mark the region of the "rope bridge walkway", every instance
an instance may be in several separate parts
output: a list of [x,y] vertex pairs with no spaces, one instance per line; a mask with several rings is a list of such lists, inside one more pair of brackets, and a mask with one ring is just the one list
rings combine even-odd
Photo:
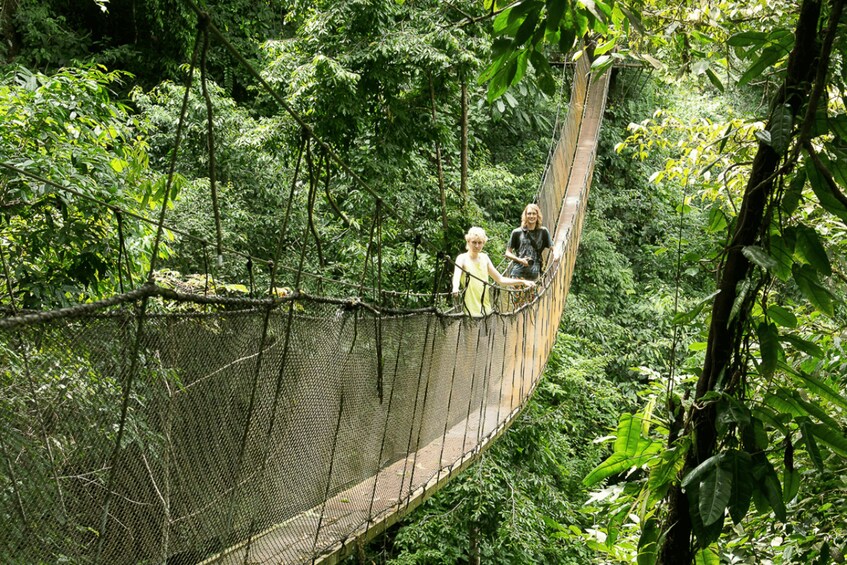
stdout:
[[[353,299],[303,291],[303,251],[290,291],[264,298],[232,298],[184,293],[156,285],[152,280],[112,299],[49,312],[15,311],[0,320],[0,387],[10,409],[0,414],[0,563],[336,563],[360,540],[366,540],[390,526],[473,461],[518,416],[538,382],[555,338],[574,264],[608,85],[608,74],[591,78],[587,56],[576,67],[568,113],[537,198],[563,256],[546,274],[534,301],[517,309],[502,291],[497,312],[484,318],[468,318],[449,308],[445,294],[421,308],[391,307],[398,295],[382,289],[380,273],[370,301],[360,285]],[[367,252],[370,262],[380,254],[379,224],[375,219]],[[321,177],[310,173],[310,204]],[[376,198],[376,219],[389,208]],[[306,238],[313,229],[310,216],[302,228]]]

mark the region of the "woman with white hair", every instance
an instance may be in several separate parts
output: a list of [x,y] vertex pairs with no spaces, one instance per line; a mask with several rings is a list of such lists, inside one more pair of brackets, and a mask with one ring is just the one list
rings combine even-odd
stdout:
[[484,230],[479,227],[471,227],[465,236],[467,252],[461,254],[456,258],[452,282],[452,288],[454,296],[459,296],[461,286],[465,288],[463,304],[465,313],[474,317],[484,316],[492,312],[491,303],[491,288],[489,284],[489,276],[498,284],[502,286],[513,286],[524,285],[528,287],[534,287],[534,282],[503,276],[495,268],[487,254],[482,253],[482,248],[488,240]]

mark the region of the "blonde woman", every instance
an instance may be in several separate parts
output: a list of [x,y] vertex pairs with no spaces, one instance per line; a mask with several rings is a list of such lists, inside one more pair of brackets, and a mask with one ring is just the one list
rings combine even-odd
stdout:
[[[513,262],[508,272],[510,276],[521,279],[536,281],[543,269],[543,252],[554,247],[548,229],[542,225],[543,217],[539,206],[535,204],[530,204],[525,207],[521,217],[521,226],[512,231],[506,251],[504,255]],[[554,249],[554,260],[558,259],[557,254]]]
[[492,263],[488,255],[482,252],[483,247],[488,240],[484,230],[479,227],[471,227],[465,236],[467,252],[461,254],[456,258],[452,282],[452,288],[454,296],[459,296],[461,286],[465,288],[463,304],[465,313],[471,316],[479,317],[491,313],[491,288],[488,283],[490,277],[498,284],[502,286],[513,286],[524,285],[531,288],[535,285],[534,281],[528,281],[504,276],[499,273]]

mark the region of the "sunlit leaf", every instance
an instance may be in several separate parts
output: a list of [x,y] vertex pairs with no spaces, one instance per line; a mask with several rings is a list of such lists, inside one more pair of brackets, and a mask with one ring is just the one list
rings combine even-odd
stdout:
[[693,565],[720,565],[720,559],[716,545],[712,544],[707,547],[699,549],[695,554],[694,557]]
[[763,269],[768,270],[774,270],[778,265],[777,261],[766,252],[765,250],[758,246],[749,245],[742,248],[742,254],[752,262]]

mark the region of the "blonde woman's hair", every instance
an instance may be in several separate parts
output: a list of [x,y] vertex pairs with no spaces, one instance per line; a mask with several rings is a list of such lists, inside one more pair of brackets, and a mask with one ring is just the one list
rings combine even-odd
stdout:
[[537,204],[531,203],[526,206],[522,213],[521,218],[521,227],[526,228],[527,224],[526,215],[528,210],[534,210],[537,214],[536,228],[537,228],[543,225],[543,216],[539,206]]
[[475,226],[471,227],[465,235],[466,246],[466,250],[470,251],[470,243],[471,239],[475,237],[481,239],[484,245],[488,239],[484,229],[480,227]]

